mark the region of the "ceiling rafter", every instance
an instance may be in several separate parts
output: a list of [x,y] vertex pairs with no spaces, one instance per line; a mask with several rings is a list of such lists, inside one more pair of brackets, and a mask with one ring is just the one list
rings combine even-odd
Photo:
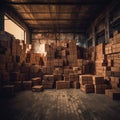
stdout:
[[99,1],[95,0],[97,1],[88,1],[84,2],[86,1],[72,2],[64,2],[66,1],[62,2],[43,2],[45,1],[41,2],[31,1],[27,2],[29,1],[23,2],[19,2],[5,1],[1,1],[0,3],[3,4],[17,5],[49,5],[47,4],[52,5],[100,5],[104,4],[108,2],[108,0],[104,1]]

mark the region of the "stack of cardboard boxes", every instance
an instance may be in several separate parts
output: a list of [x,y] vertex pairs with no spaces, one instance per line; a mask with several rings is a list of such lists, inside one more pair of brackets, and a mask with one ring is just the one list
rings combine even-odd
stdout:
[[95,93],[101,94],[105,94],[105,90],[111,88],[111,86],[106,84],[105,83],[104,77],[98,76],[93,76],[93,80],[94,88]]
[[93,76],[91,75],[81,75],[79,76],[80,88],[81,90],[86,93],[94,93],[94,89],[93,80]]
[[107,67],[106,69],[107,62],[105,52],[105,47],[104,43],[102,43],[96,46],[96,59],[95,64],[96,68],[95,66],[96,71],[96,75],[103,76],[105,77],[106,75],[106,71]]
[[[32,46],[24,43],[24,41],[19,40],[15,39],[13,35],[5,32],[0,32],[0,59],[0,74],[0,80],[1,78],[0,85],[5,89],[12,89],[8,86],[4,87],[6,85],[12,84],[15,90],[27,89],[31,89],[34,84],[33,91],[40,91],[44,88],[52,88],[56,87],[57,89],[68,88],[77,88],[81,87],[81,90],[87,93],[93,92],[98,93],[105,93],[105,90],[109,88],[105,83],[104,79],[108,79],[111,83],[114,93],[116,89],[118,94],[118,89],[120,86],[120,48],[120,34],[115,32],[113,37],[108,44],[101,43],[95,47],[84,48],[76,46],[76,41],[72,40],[71,41],[65,40],[55,42],[47,43],[49,42],[40,43],[40,41],[33,41]],[[37,77],[41,79],[41,84],[44,86],[40,88],[38,83],[36,88],[32,79]],[[92,74],[90,75],[81,75],[83,74]],[[93,68],[95,63],[95,69]],[[94,73],[97,76],[93,76]],[[110,95],[112,92],[110,89]],[[78,78],[79,74],[81,76]],[[109,90],[106,91],[109,93]]]
[[112,87],[112,89],[108,90],[106,90],[106,95],[109,96],[114,99],[120,99],[120,89],[119,91],[120,85],[120,61],[119,63],[120,59],[120,33],[117,32],[119,31],[115,31],[113,34],[113,38],[111,38],[109,39],[109,43],[106,45],[105,50],[105,54],[107,55],[108,65],[110,69],[108,70],[107,71],[107,76],[109,79],[111,83]]

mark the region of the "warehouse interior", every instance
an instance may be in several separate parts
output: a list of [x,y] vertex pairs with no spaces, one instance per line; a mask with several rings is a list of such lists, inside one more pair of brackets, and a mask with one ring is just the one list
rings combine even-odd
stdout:
[[0,118],[3,120],[67,120],[120,120],[120,56],[120,0],[0,0],[0,107]]

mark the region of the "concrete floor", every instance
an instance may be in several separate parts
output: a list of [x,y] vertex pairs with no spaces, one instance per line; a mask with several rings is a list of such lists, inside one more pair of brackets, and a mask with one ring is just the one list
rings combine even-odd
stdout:
[[98,94],[86,94],[82,92],[78,89],[70,89],[66,90],[45,90],[42,92],[34,93],[30,91],[23,91],[19,93],[17,93],[15,97],[9,99],[0,99],[0,120],[120,120],[120,101],[114,101],[104,95]]

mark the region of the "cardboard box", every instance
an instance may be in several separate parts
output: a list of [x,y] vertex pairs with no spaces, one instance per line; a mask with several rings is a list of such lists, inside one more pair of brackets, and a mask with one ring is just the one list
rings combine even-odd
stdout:
[[2,92],[3,96],[7,97],[11,97],[11,96],[15,95],[15,88],[14,90],[15,86],[13,85],[4,85],[2,88]]
[[43,86],[41,85],[37,85],[32,87],[32,92],[39,92],[43,91]]
[[13,68],[13,63],[6,63],[6,69],[8,72],[12,72]]
[[56,89],[69,89],[70,87],[70,81],[56,81]]
[[52,81],[50,81],[42,80],[42,84],[44,89],[53,89],[54,82]]
[[42,83],[42,79],[39,77],[34,77],[36,78],[32,78],[32,85],[34,86],[43,84]]
[[77,81],[78,82],[79,81],[79,77],[77,73],[70,73],[69,76],[69,81],[72,82]]
[[104,77],[100,76],[93,76],[93,84],[97,85],[101,84],[104,84]]
[[79,77],[79,81],[81,85],[88,84],[93,84],[93,75],[80,75]]
[[105,95],[113,99],[114,100],[120,100],[120,90],[118,89],[109,89],[105,90]]
[[15,91],[19,91],[22,90],[22,81],[15,81],[14,83],[15,87]]
[[6,64],[1,64],[0,62],[0,71],[6,71]]
[[63,79],[63,78],[62,74],[54,74],[54,80],[57,81]]
[[113,89],[114,87],[114,89],[119,87],[120,81],[120,77],[111,77],[111,84]]
[[10,80],[14,82],[15,81],[19,81],[20,79],[20,72],[12,72],[10,75]]
[[31,90],[32,88],[32,81],[23,81],[23,89],[26,90]]
[[100,84],[98,85],[94,85],[94,89],[96,94],[105,94],[105,90],[110,88],[112,86],[105,84]]
[[54,75],[44,75],[43,78],[43,80],[48,81],[54,82]]
[[10,79],[10,74],[8,72],[4,72],[3,74],[2,72],[2,77],[3,81],[9,81]]
[[83,84],[85,85],[81,85],[80,88],[83,92],[88,93],[94,93],[94,85],[92,84]]

